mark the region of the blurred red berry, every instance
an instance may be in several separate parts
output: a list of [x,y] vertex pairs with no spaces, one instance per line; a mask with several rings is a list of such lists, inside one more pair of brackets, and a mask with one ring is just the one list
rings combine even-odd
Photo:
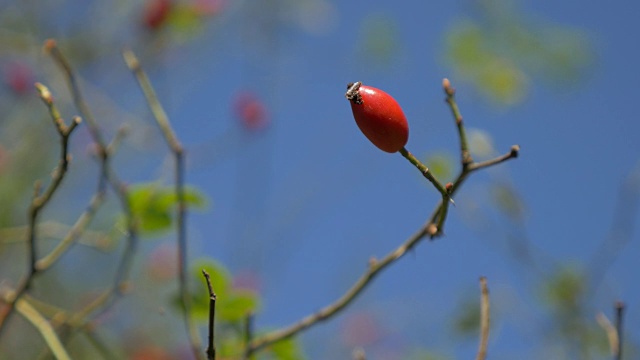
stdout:
[[151,30],[156,30],[164,25],[172,9],[173,5],[171,0],[148,0],[145,5],[142,21],[143,25],[147,28]]
[[168,352],[163,349],[159,347],[153,346],[145,346],[135,350],[129,357],[130,360],[170,360],[175,358],[168,353]]
[[1,143],[0,145],[0,174],[2,174],[9,164],[10,156],[9,152],[6,149]]
[[400,106],[395,99],[385,92],[379,89],[358,83],[349,84],[349,89],[346,94],[347,99],[350,100],[353,116],[358,126],[365,136],[376,146],[383,151],[391,153],[397,152],[405,146],[408,140],[409,132],[408,124],[405,116]]
[[156,247],[149,255],[146,268],[148,275],[153,279],[159,281],[165,281],[172,280],[177,275],[177,261],[176,248],[173,244],[165,243]]
[[242,126],[249,130],[254,131],[262,129],[268,125],[268,120],[266,107],[262,101],[253,93],[248,91],[243,91],[236,95],[233,106],[235,115],[240,121]]
[[29,92],[33,87],[34,82],[33,77],[33,73],[30,67],[24,63],[16,62],[12,62],[4,65],[4,79],[9,88],[17,95],[23,95]]
[[224,0],[195,0],[192,7],[198,15],[205,16],[212,16],[217,14],[221,12],[221,11],[224,6]]
[[350,347],[369,346],[380,340],[383,336],[383,331],[378,321],[373,314],[367,311],[362,311],[348,316],[342,325],[342,340]]
[[232,287],[237,290],[247,290],[259,293],[261,288],[261,280],[258,274],[250,270],[244,270],[237,273],[233,278]]

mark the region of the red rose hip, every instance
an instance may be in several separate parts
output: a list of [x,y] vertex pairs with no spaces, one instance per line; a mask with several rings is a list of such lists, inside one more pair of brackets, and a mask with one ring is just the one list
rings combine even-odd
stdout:
[[408,141],[409,129],[406,118],[400,106],[395,99],[385,92],[379,89],[361,84],[359,81],[348,85],[348,90],[345,96],[350,101],[353,115],[357,125],[366,137],[377,147],[386,152],[393,153],[402,149]]

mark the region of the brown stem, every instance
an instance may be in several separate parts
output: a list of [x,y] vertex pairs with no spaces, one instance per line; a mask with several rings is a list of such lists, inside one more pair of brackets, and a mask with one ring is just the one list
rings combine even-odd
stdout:
[[487,350],[490,327],[490,313],[489,292],[487,284],[487,281],[485,277],[480,277],[481,297],[481,301],[480,332],[480,340],[476,360],[485,360],[487,355]]
[[177,200],[177,232],[178,254],[178,275],[181,301],[184,311],[184,321],[194,355],[198,359],[203,357],[200,350],[200,340],[196,326],[192,322],[190,313],[191,305],[191,299],[188,290],[187,274],[186,272],[188,259],[187,252],[186,217],[187,206],[184,191],[184,149],[178,139],[171,125],[168,117],[158,98],[152,85],[134,53],[126,49],[123,53],[124,59],[130,69],[135,76],[142,91],[167,144],[174,156],[175,164],[175,188]]
[[[432,238],[442,235],[441,229],[444,223],[449,200],[473,171],[492,166],[517,157],[520,148],[515,144],[508,153],[495,159],[480,163],[473,163],[471,159],[467,166],[463,165],[461,170],[454,182],[444,187],[434,178],[432,182],[443,196],[442,200],[437,204],[427,222],[403,243],[380,260],[370,260],[368,270],[339,298],[332,303],[292,324],[283,328],[269,332],[252,340],[249,345],[246,352],[249,355],[277,342],[293,336],[316,324],[333,316],[350,304],[372,281],[378,274],[405,255],[408,251],[418,244],[424,237],[428,236]],[[401,154],[411,162],[430,180],[427,174],[431,175],[427,168],[405,149],[401,149]],[[461,151],[466,150],[466,142],[463,122],[456,117],[456,121],[461,139]],[[352,83],[350,90],[357,85]]]
[[215,306],[217,298],[212,286],[210,276],[208,272],[203,269],[202,272],[206,282],[209,294],[209,312],[208,335],[208,344],[206,352],[208,360],[215,360],[216,356],[216,350],[214,342],[215,334]]
[[42,209],[47,205],[60,186],[67,172],[70,156],[68,153],[69,139],[72,132],[79,125],[81,121],[79,117],[75,117],[69,126],[66,125],[61,117],[48,88],[37,82],[36,87],[39,93],[40,97],[48,108],[52,119],[60,137],[61,149],[59,164],[54,171],[51,181],[48,187],[41,194],[40,183],[36,183],[34,194],[28,212],[27,242],[28,248],[29,258],[27,274],[21,281],[17,288],[6,302],[6,307],[0,315],[0,336],[6,327],[7,318],[12,314],[16,303],[29,289],[35,276],[38,272],[37,264],[37,227],[38,219]]

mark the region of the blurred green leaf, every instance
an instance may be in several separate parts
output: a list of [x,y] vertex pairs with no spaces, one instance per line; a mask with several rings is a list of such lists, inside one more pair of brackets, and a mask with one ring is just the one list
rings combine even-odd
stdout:
[[463,336],[468,336],[472,335],[475,336],[479,333],[480,325],[480,305],[479,300],[473,300],[469,298],[465,300],[456,312],[455,318],[453,322],[453,328],[456,334]]
[[444,183],[450,181],[453,173],[453,169],[455,160],[451,154],[443,151],[444,152],[437,152],[427,155],[425,160],[425,164],[438,180]]
[[410,360],[446,360],[450,358],[448,357],[434,352],[426,349],[413,349],[408,356],[404,357],[405,359]]
[[[216,311],[219,311],[224,304],[224,300],[229,292],[231,281],[231,275],[225,267],[213,259],[203,258],[193,262],[190,272],[191,284],[195,284],[191,287],[192,307],[192,314],[196,319],[207,320],[209,312],[209,297],[207,284],[202,272],[203,268],[209,274],[213,290],[217,297],[216,306]],[[177,295],[178,303],[179,304],[179,295]]]
[[[260,300],[259,296],[256,292],[245,289],[236,289],[231,286],[231,275],[224,266],[212,259],[201,259],[194,262],[191,268],[191,283],[194,284],[190,289],[192,301],[192,305],[191,312],[195,319],[204,321],[208,320],[209,310],[209,297],[207,284],[202,272],[203,269],[209,273],[213,289],[216,296],[216,320],[221,322],[234,323],[242,322],[250,314],[256,313],[260,307]],[[181,310],[179,294],[175,294],[173,303],[179,311]]]
[[169,17],[168,22],[177,33],[182,37],[188,38],[197,35],[202,28],[203,22],[202,18],[193,6],[189,6],[184,4],[176,4],[172,10]]
[[446,39],[446,58],[461,80],[471,83],[478,92],[497,105],[512,106],[522,102],[527,96],[531,78],[535,75],[557,84],[571,84],[588,74],[593,61],[593,51],[589,38],[582,30],[534,19],[518,9],[514,2],[509,0],[486,0],[479,2],[479,11],[473,18],[457,21],[448,31]]
[[[174,186],[163,186],[156,182],[149,183],[137,184],[130,187],[129,192],[129,199],[133,215],[138,222],[139,229],[143,233],[155,233],[169,230],[173,224],[174,214],[174,207],[177,203],[177,197]],[[193,188],[187,186],[184,190],[185,201],[187,205],[200,208],[205,206],[207,202],[204,194]]]
[[392,62],[399,52],[399,43],[401,42],[398,35],[397,24],[392,18],[385,14],[374,14],[367,17],[363,22],[361,28],[363,52],[366,54],[368,59],[372,59],[379,64],[388,65]]
[[447,57],[452,63],[453,67],[460,72],[463,77],[473,77],[479,68],[483,68],[489,60],[490,56],[484,48],[485,44],[484,34],[481,29],[471,21],[460,21],[453,26],[447,33],[447,37],[446,41],[447,47],[446,51]]
[[297,338],[288,338],[271,345],[268,349],[273,358],[279,360],[302,360],[306,358],[306,357],[303,353],[298,341]]
[[494,156],[496,152],[491,135],[487,132],[483,130],[472,128],[467,128],[467,140],[470,152],[474,158],[484,159],[488,159]]
[[218,359],[236,359],[241,358],[244,348],[244,342],[242,338],[238,336],[233,336],[225,332],[224,336],[216,336],[216,341],[218,342],[216,346],[216,354]]
[[235,322],[243,321],[250,314],[254,314],[259,310],[260,302],[259,296],[254,291],[243,289],[233,289],[223,297],[218,297],[219,310],[217,314],[222,321]]
[[520,103],[525,97],[528,91],[528,77],[516,66],[514,62],[506,58],[496,57],[492,57],[490,61],[484,64],[483,68],[479,69],[475,78],[476,84],[481,92],[495,101],[508,106]]
[[492,200],[495,206],[505,215],[515,221],[521,221],[524,219],[525,211],[525,207],[520,197],[510,185],[497,183],[491,185],[490,191]]
[[577,268],[567,267],[559,270],[544,286],[544,298],[554,308],[562,313],[574,313],[581,308],[580,304],[586,290],[586,284],[584,276]]

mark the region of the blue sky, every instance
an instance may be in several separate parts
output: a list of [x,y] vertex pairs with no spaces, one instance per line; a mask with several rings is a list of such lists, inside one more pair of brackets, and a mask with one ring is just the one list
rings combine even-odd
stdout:
[[[497,359],[527,354],[536,359],[549,319],[538,299],[541,281],[559,266],[586,266],[610,231],[621,185],[632,171],[640,171],[637,112],[640,55],[638,7],[634,2],[523,1],[517,4],[521,15],[533,23],[577,28],[589,38],[594,62],[585,75],[573,86],[557,86],[533,74],[529,78],[529,90],[522,103],[507,107],[494,105],[459,75],[445,57],[446,34],[459,19],[478,17],[471,2],[378,1],[330,2],[308,0],[298,4],[264,3],[260,9],[249,2],[234,2],[194,40],[155,51],[142,36],[130,36],[126,18],[114,33],[122,33],[116,44],[137,50],[189,154],[187,181],[203,190],[211,199],[211,208],[189,215],[192,259],[205,255],[218,259],[234,272],[258,273],[265,302],[255,324],[271,328],[288,324],[335,300],[362,274],[370,256],[383,257],[419,228],[437,203],[439,195],[401,155],[383,153],[369,143],[356,127],[344,94],[346,83],[358,80],[392,94],[404,108],[411,127],[408,149],[418,155],[447,151],[455,155],[458,147],[454,123],[444,100],[441,79],[448,76],[458,91],[458,102],[468,127],[488,132],[498,153],[507,152],[513,143],[521,145],[521,157],[469,178],[450,211],[445,237],[421,245],[377,278],[359,299],[336,318],[305,333],[303,340],[313,358],[346,357],[349,350],[336,335],[349,317],[362,311],[373,313],[386,337],[370,351],[376,359],[422,347],[456,358],[472,358],[477,341],[452,337],[451,322],[463,299],[478,294],[478,276],[488,276],[495,314],[490,349]],[[635,270],[640,241],[635,232],[606,272],[603,285],[590,295],[589,310],[610,314],[614,300],[628,303],[628,341],[638,343],[640,294]],[[102,87],[123,110],[152,122],[141,96],[116,47],[81,72],[92,85]],[[159,153],[163,145],[152,126],[133,130],[131,154],[117,159],[125,178],[133,182],[162,177],[170,181],[171,171]],[[236,123],[230,105],[236,92],[249,89],[259,95],[269,108],[270,127],[261,133],[247,133]],[[373,18],[389,20],[395,35],[390,60],[383,64],[362,49],[362,23]],[[517,224],[508,221],[490,205],[490,185],[496,183],[509,184],[521,198],[525,208],[524,220]],[[506,235],[526,239],[540,265],[538,274],[507,251]],[[467,211],[476,204],[493,223],[484,233],[471,226]],[[58,33],[37,35],[43,38],[75,34],[61,27]],[[306,19],[303,4],[317,6]],[[97,32],[105,24],[84,24]],[[114,118],[106,127],[115,128],[120,121]]]
[[[475,351],[475,338],[468,347],[446,335],[462,295],[475,294],[478,276],[486,274],[495,297],[496,324],[490,350],[507,356],[512,351],[536,352],[542,338],[544,319],[531,330],[526,324],[540,315],[539,279],[505,251],[502,240],[506,232],[525,234],[532,247],[555,265],[584,266],[610,231],[617,195],[624,179],[638,164],[640,149],[635,107],[640,52],[632,37],[638,30],[633,15],[638,6],[616,1],[603,9],[601,4],[545,1],[522,3],[520,9],[533,19],[579,28],[587,34],[596,56],[588,74],[575,86],[556,88],[533,76],[529,94],[521,104],[507,108],[496,107],[481,97],[470,84],[454,77],[443,56],[445,32],[461,17],[474,16],[467,2],[447,3],[411,2],[399,5],[373,1],[334,5],[335,27],[320,36],[303,32],[290,24],[278,29],[265,47],[243,22],[222,27],[178,53],[171,54],[163,72],[167,96],[171,98],[169,108],[179,135],[197,151],[199,145],[233,132],[241,144],[213,164],[200,166],[187,176],[211,195],[214,205],[210,213],[193,215],[191,224],[196,243],[193,248],[219,258],[233,269],[260,272],[266,301],[256,323],[267,326],[285,325],[337,298],[362,273],[369,257],[385,255],[420,226],[439,197],[401,156],[383,153],[368,143],[355,126],[343,94],[346,82],[359,80],[390,92],[402,105],[412,126],[408,149],[418,154],[446,150],[455,153],[458,145],[454,127],[440,87],[442,77],[449,77],[458,89],[458,101],[468,126],[489,132],[498,151],[506,152],[513,143],[522,146],[521,158],[469,179],[451,213],[445,237],[433,243],[425,243],[382,275],[342,316],[304,336],[310,352],[321,357],[340,347],[331,335],[349,315],[363,309],[373,311],[391,330],[386,347],[423,346],[466,359]],[[498,218],[497,229],[482,237],[463,221],[464,201],[487,203],[487,184],[497,180],[512,184],[527,208],[523,227],[514,227]],[[611,313],[611,304],[620,298],[629,304],[627,327],[632,342],[640,320],[634,310],[640,299],[633,269],[640,245],[636,234],[606,273],[606,285],[593,295],[592,310]],[[252,88],[265,98],[271,109],[272,127],[261,136],[238,135],[229,122],[230,89]],[[397,26],[397,53],[388,67],[381,67],[359,50],[358,24],[371,14],[382,14]],[[178,84],[186,77],[195,85]],[[229,16],[243,17],[243,9]]]

